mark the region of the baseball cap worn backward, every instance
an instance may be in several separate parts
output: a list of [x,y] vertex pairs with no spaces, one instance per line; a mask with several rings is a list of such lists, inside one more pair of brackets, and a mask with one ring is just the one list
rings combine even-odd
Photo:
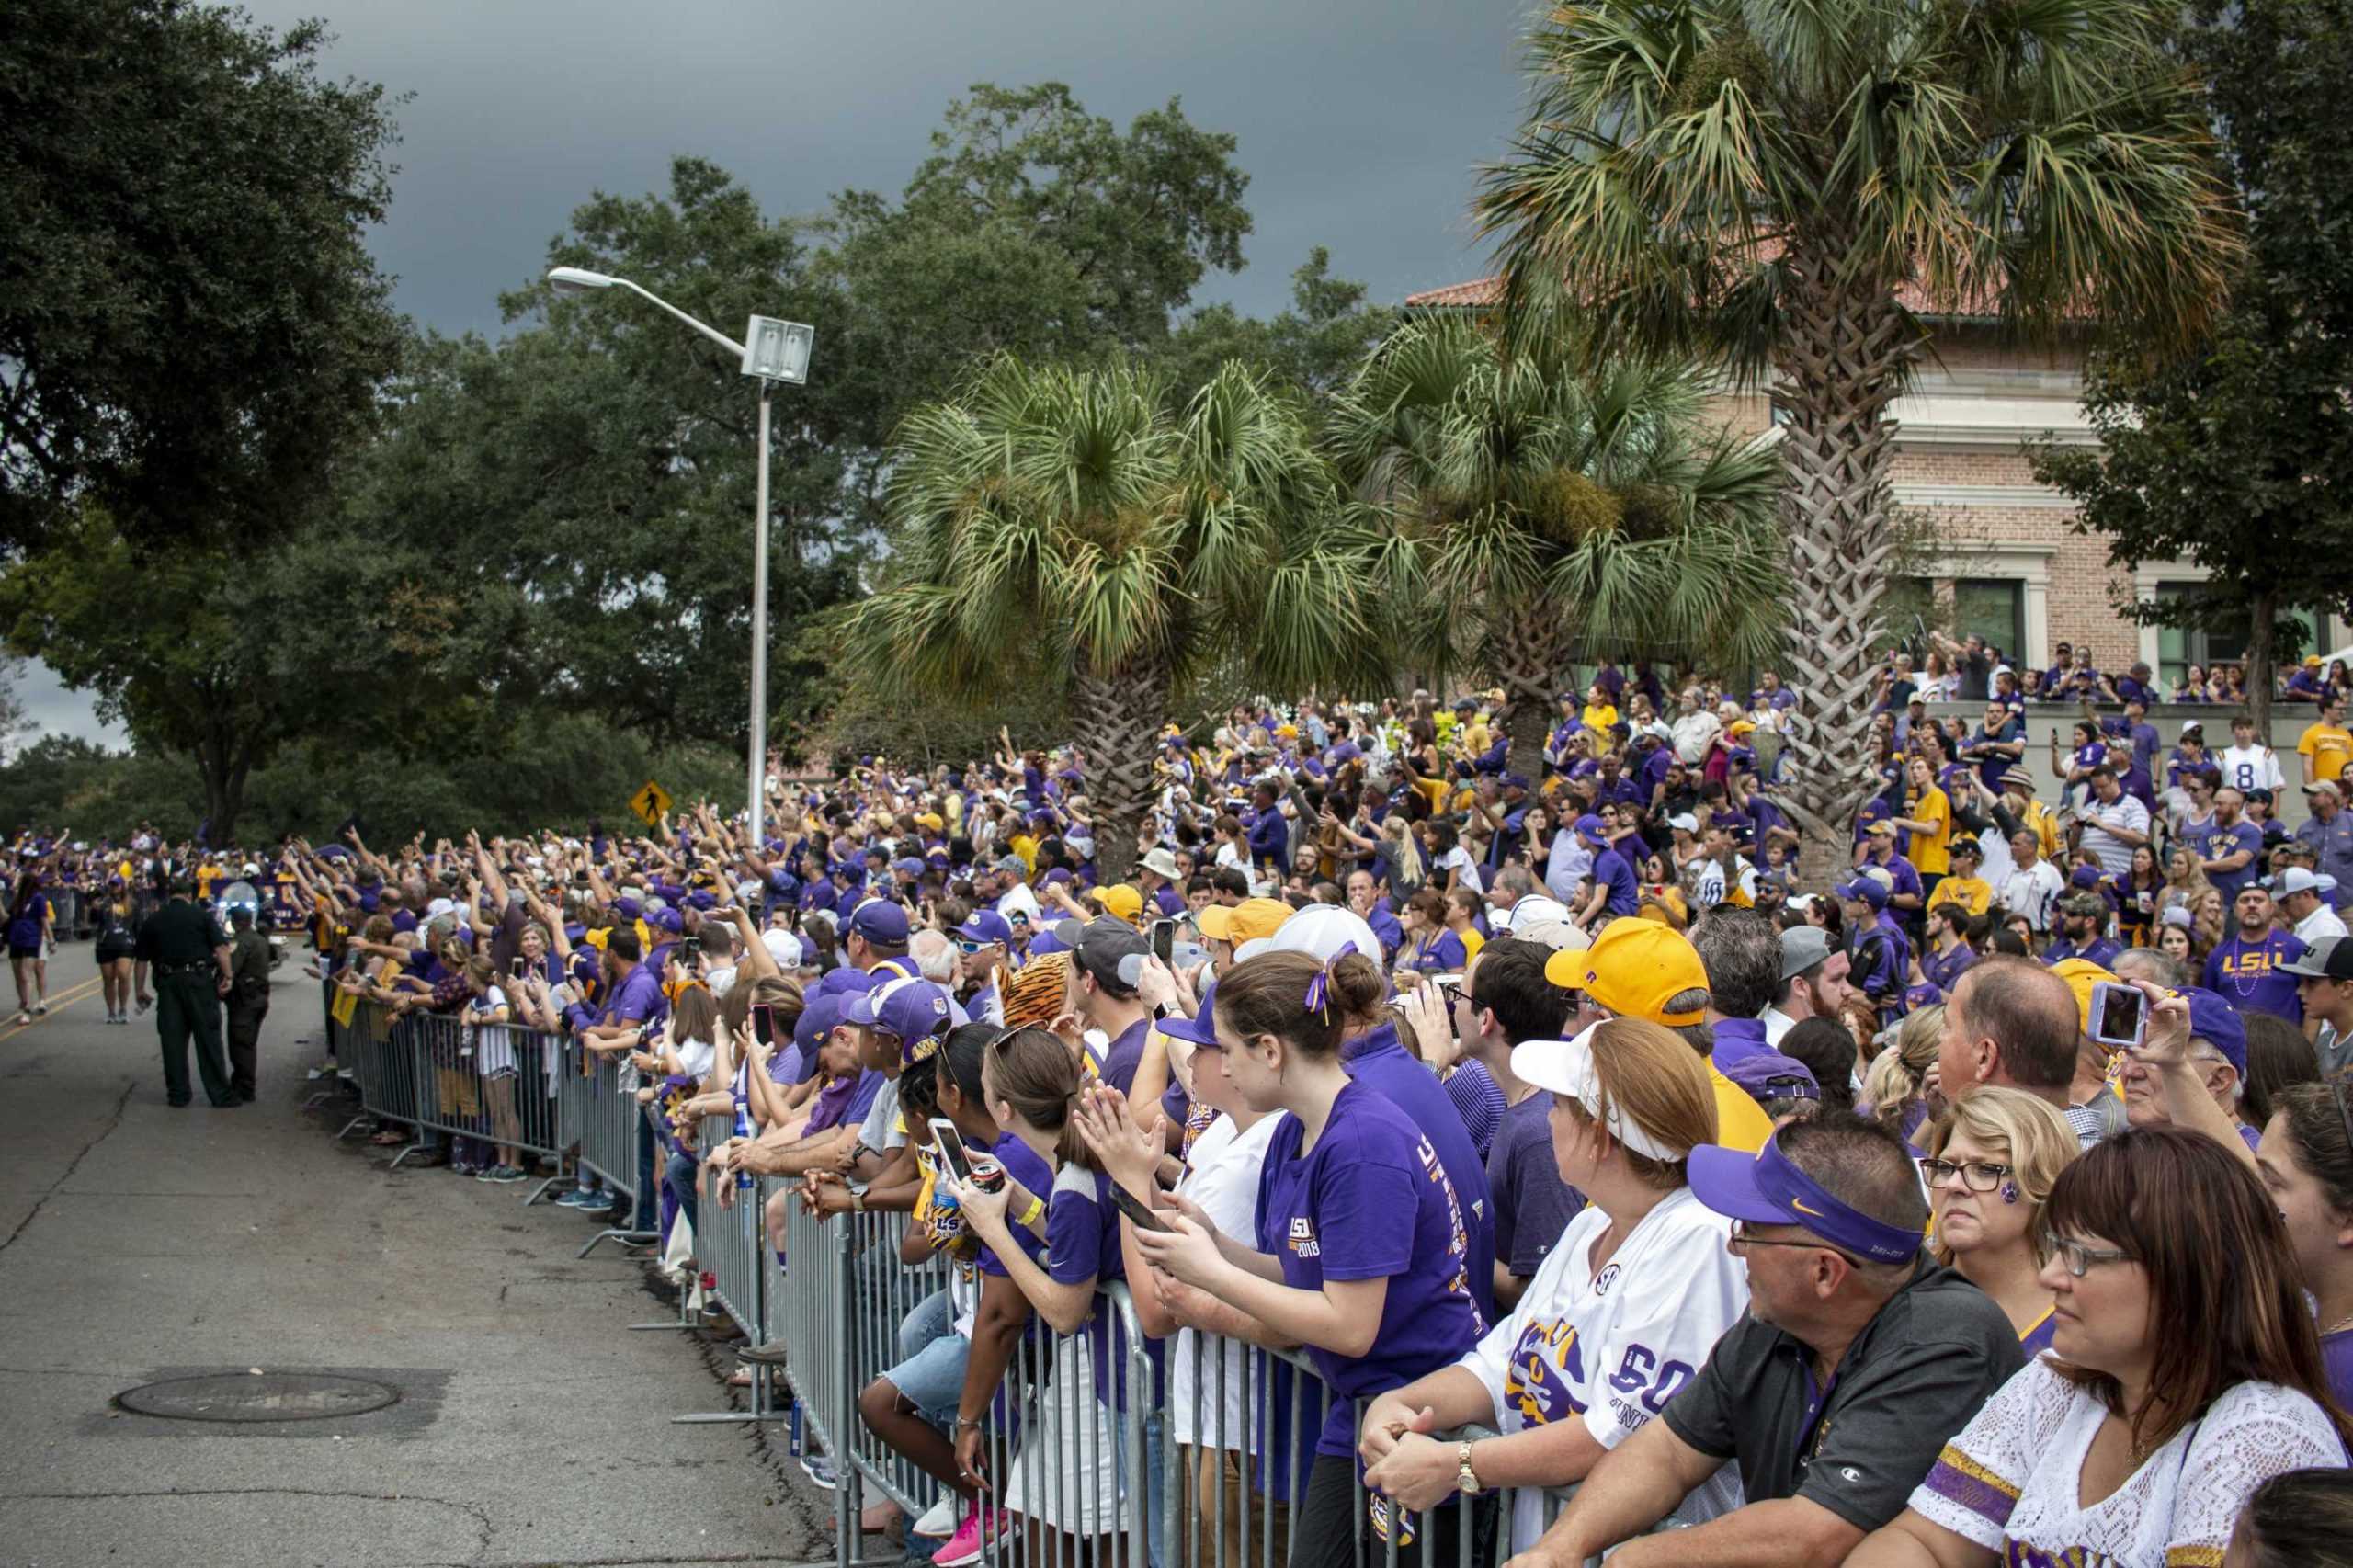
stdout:
[[1151,948],[1144,935],[1127,922],[1109,915],[1083,922],[1068,918],[1055,926],[1052,934],[1071,950],[1079,965],[1098,981],[1133,989],[1133,983],[1120,978],[1120,961],[1126,958],[1148,956]]
[[1115,883],[1102,888],[1097,895],[1108,914],[1131,926],[1139,917],[1143,907],[1141,891],[1128,883]]
[[1924,1242],[1925,1232],[1889,1224],[1859,1212],[1834,1197],[1780,1153],[1777,1135],[1755,1155],[1719,1145],[1701,1145],[1691,1150],[1687,1167],[1693,1194],[1711,1210],[1747,1223],[1792,1225],[1804,1228],[1832,1245],[1880,1263],[1904,1264],[1915,1258]]
[[1546,960],[1545,976],[1553,985],[1585,993],[1597,1004],[1616,1015],[1644,1019],[1668,1027],[1680,1027],[1701,1022],[1705,1008],[1672,1013],[1665,1011],[1667,1001],[1684,993],[1709,989],[1704,966],[1688,938],[1665,926],[1635,917],[1622,917],[1608,924],[1588,949],[1556,951]]
[[1780,936],[1781,962],[1780,976],[1783,981],[1790,980],[1825,961],[1831,951],[1830,937],[1824,928],[1810,926],[1797,926],[1782,932]]

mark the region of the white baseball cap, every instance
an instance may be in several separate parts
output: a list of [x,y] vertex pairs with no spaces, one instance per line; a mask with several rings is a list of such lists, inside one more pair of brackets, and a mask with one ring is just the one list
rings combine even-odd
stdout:
[[2326,892],[2334,891],[2338,884],[2335,877],[2324,874],[2317,874],[2302,867],[2290,867],[2271,881],[2272,890],[2276,895],[2282,897],[2298,892]]

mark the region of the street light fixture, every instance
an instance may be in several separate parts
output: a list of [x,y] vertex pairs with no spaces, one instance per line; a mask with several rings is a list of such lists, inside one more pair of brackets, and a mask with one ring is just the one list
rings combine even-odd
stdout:
[[737,342],[630,280],[578,267],[560,267],[550,269],[546,279],[556,294],[570,296],[618,287],[635,293],[737,357],[744,375],[757,379],[759,386],[750,684],[751,687],[747,822],[755,844],[764,836],[769,508],[772,386],[778,381],[805,386],[813,343],[813,326],[754,314],[750,319],[745,342]]

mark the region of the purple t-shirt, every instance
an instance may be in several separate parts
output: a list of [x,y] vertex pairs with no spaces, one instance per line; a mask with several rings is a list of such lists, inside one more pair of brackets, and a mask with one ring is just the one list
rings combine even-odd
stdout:
[[[1051,1193],[1053,1173],[1045,1161],[1011,1132],[1005,1133],[987,1152],[1015,1180],[1033,1196],[1043,1199]],[[1047,1243],[1026,1226],[1009,1226],[1012,1238],[1033,1261],[1040,1261]],[[1003,1277],[1008,1273],[1000,1257],[984,1244],[979,1250],[976,1263],[982,1272]]]
[[1515,1277],[1532,1278],[1574,1216],[1586,1205],[1583,1195],[1562,1179],[1552,1142],[1549,1117],[1552,1096],[1539,1089],[1504,1110],[1487,1159],[1487,1176],[1495,1215],[1496,1256]]
[[1288,1117],[1270,1140],[1261,1174],[1256,1210],[1256,1245],[1276,1256],[1289,1287],[1320,1292],[1325,1280],[1388,1279],[1388,1287],[1373,1346],[1362,1358],[1310,1347],[1318,1373],[1335,1396],[1316,1448],[1319,1456],[1347,1457],[1355,1451],[1354,1398],[1387,1392],[1451,1363],[1473,1345],[1487,1324],[1472,1303],[1466,1216],[1431,1144],[1402,1109],[1361,1082],[1343,1087],[1313,1149],[1302,1155],[1302,1123]]
[[2240,1011],[2254,1008],[2301,1025],[2303,1017],[2297,976],[2280,972],[2279,966],[2300,959],[2306,951],[2305,944],[2292,935],[2274,929],[2268,930],[2260,940],[2250,944],[2236,931],[2211,952],[2207,960],[2200,983]]
[[1110,1041],[1106,1051],[1100,1070],[1103,1081],[1125,1094],[1131,1090],[1143,1054],[1152,1025],[1148,1017],[1134,1022]]
[[1472,1301],[1483,1324],[1494,1322],[1492,1264],[1495,1256],[1494,1216],[1483,1162],[1453,1100],[1429,1070],[1403,1049],[1393,1025],[1385,1024],[1349,1042],[1343,1050],[1343,1063],[1353,1079],[1373,1089],[1404,1114],[1430,1143],[1461,1208],[1469,1239]]
[[2344,1329],[2323,1337],[2321,1343],[2325,1378],[2340,1407],[2353,1408],[2353,1329]]

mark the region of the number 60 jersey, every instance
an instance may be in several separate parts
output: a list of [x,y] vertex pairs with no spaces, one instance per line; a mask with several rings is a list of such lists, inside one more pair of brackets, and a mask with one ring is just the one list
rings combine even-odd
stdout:
[[[1687,1187],[1659,1201],[1597,1273],[1590,1265],[1591,1251],[1610,1222],[1603,1210],[1590,1206],[1574,1218],[1516,1306],[1460,1363],[1487,1385],[1499,1430],[1506,1434],[1577,1418],[1605,1449],[1612,1449],[1661,1412],[1704,1362],[1716,1341],[1748,1307],[1745,1267],[1725,1247],[1731,1222],[1701,1205]],[[1728,1462],[1662,1523],[1669,1528],[1698,1524],[1743,1506],[1737,1465]],[[1535,1490],[1518,1495],[1513,1525],[1515,1551],[1526,1551],[1543,1531],[1542,1504]]]

